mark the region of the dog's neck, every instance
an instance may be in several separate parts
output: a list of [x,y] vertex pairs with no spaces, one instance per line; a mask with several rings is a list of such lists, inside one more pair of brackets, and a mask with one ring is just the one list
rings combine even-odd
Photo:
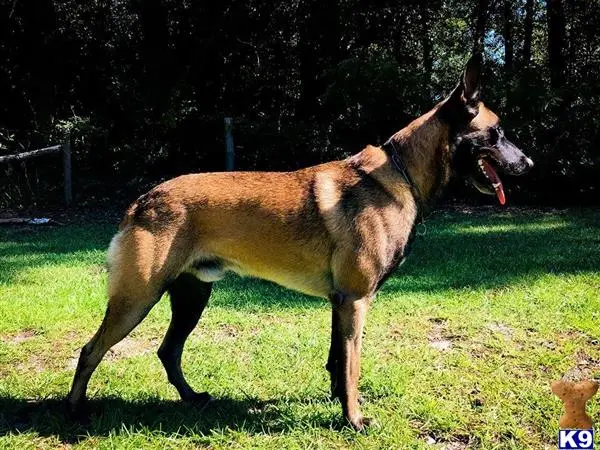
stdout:
[[450,127],[441,120],[438,113],[439,105],[430,111],[412,122],[390,138],[392,151],[396,151],[409,174],[410,180],[403,180],[405,183],[398,184],[398,177],[405,178],[392,161],[390,154],[379,147],[369,146],[352,158],[368,173],[375,178],[396,198],[401,201],[404,197],[406,182],[416,185],[411,187],[413,195],[419,207],[423,209],[425,213],[430,210],[448,182],[451,175],[449,139]]
[[449,138],[450,128],[439,117],[437,107],[418,118],[392,136],[390,140],[394,150],[398,153],[416,187],[417,194],[423,197],[417,200],[427,208],[431,207],[449,181],[450,177],[450,162],[451,158],[449,144]]

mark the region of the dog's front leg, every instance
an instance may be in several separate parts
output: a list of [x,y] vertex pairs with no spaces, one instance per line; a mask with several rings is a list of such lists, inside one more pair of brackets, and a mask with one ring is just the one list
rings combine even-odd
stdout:
[[340,351],[336,365],[337,379],[335,389],[340,397],[344,416],[357,431],[361,431],[370,424],[371,420],[363,417],[360,410],[358,384],[360,373],[360,358],[363,328],[370,301],[367,297],[359,300],[345,300],[338,303],[333,303],[333,314],[337,317],[333,320],[337,325],[333,330],[338,332],[337,343]]
[[331,397],[332,399],[341,398],[340,387],[339,367],[341,354],[339,324],[339,315],[336,307],[332,307],[331,339],[329,353],[327,363],[325,367],[330,375]]

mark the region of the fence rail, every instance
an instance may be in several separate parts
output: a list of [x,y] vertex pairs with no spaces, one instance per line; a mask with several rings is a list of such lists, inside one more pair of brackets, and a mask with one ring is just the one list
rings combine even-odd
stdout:
[[15,161],[20,161],[28,159],[37,156],[50,153],[54,153],[58,152],[62,149],[62,145],[57,145],[48,147],[31,151],[15,154],[10,155],[0,156],[0,163],[4,162]]
[[16,154],[0,156],[0,163],[18,161],[24,161],[31,158],[47,154],[62,152],[63,156],[64,188],[64,194],[65,204],[68,206],[72,204],[72,192],[71,159],[71,147],[70,136],[67,136],[63,144],[51,146],[43,148]]

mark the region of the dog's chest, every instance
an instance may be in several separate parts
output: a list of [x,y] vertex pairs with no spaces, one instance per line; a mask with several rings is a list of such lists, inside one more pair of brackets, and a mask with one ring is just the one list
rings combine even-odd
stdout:
[[377,283],[376,290],[380,289],[381,287],[396,270],[399,266],[403,264],[411,252],[413,243],[416,235],[414,227],[406,238],[397,242],[395,250],[392,257],[386,264],[383,264],[383,269],[381,272],[380,278]]

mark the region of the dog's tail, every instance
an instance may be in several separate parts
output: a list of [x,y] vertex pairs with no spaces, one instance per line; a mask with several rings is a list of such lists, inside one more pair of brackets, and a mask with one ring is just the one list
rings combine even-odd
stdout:
[[121,231],[129,225],[133,223],[134,219],[139,203],[139,199],[138,199],[131,204],[126,211],[126,212],[120,223],[119,222],[118,230]]

